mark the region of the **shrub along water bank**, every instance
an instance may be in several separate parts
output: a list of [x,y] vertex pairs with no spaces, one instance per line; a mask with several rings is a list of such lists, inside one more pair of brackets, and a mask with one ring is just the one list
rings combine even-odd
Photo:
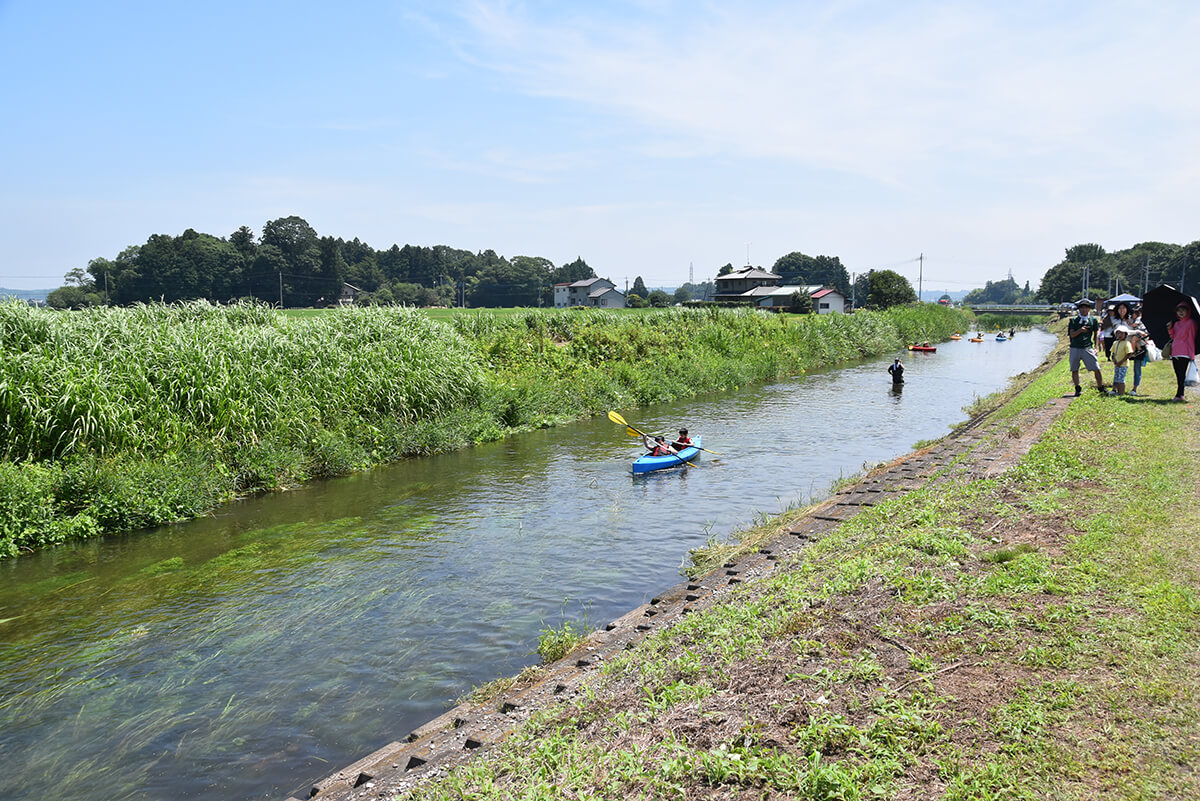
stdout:
[[0,555],[200,515],[236,495],[291,486],[309,479],[341,475],[402,457],[444,451],[618,407],[640,406],[779,378],[809,369],[892,351],[915,339],[941,339],[970,325],[969,315],[931,305],[844,316],[791,316],[722,309],[670,310],[634,317],[596,310],[532,311],[515,315],[474,315],[443,323],[411,309],[344,309],[299,319],[253,303],[222,307],[199,302],[61,313],[10,303],[0,305],[0,423]]

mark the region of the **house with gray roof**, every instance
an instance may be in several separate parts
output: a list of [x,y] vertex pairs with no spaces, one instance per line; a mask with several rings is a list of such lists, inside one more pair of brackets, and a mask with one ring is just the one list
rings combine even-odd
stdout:
[[606,308],[624,308],[626,304],[626,297],[610,280],[596,277],[568,283],[554,284],[554,308],[565,308],[575,306],[584,306]]

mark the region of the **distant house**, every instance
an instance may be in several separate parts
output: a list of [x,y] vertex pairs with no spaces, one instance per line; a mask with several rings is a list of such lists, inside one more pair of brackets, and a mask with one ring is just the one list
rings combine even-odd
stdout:
[[565,308],[575,306],[584,306],[614,308],[624,308],[626,304],[625,294],[617,290],[611,281],[601,278],[592,278],[568,283],[559,283],[554,285],[554,308]]
[[358,295],[362,290],[348,283],[343,283],[342,291],[338,299],[338,306],[353,306]]
[[763,287],[777,287],[782,279],[779,275],[746,265],[748,266],[716,278],[716,291],[713,299],[717,301],[752,301],[753,296],[746,294],[753,290]]
[[716,278],[718,289],[714,299],[720,301],[738,301],[747,302],[758,308],[769,309],[790,307],[792,295],[798,292],[809,295],[812,300],[813,312],[820,314],[845,313],[845,297],[835,289],[822,285],[780,285],[781,276],[748,266],[740,270]]
[[[760,287],[744,293],[743,297],[751,299],[757,308],[784,308],[790,306],[792,294],[799,292],[810,295],[823,288],[822,285],[784,285],[769,287]],[[814,301],[814,311],[817,303]]]
[[813,311],[818,314],[840,314],[846,312],[847,298],[834,288],[825,287],[810,293],[813,303]]

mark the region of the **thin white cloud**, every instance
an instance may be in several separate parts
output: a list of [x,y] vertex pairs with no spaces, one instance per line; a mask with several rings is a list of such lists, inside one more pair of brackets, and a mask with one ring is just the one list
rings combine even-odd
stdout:
[[487,64],[518,76],[523,91],[609,110],[644,124],[651,139],[690,138],[694,149],[718,148],[723,152],[856,173],[877,179],[912,180],[922,171],[949,163],[973,170],[1005,172],[1030,159],[1039,167],[1121,169],[1129,149],[1166,147],[1176,155],[1187,145],[1166,131],[1143,130],[1122,117],[1127,110],[1147,109],[1173,126],[1197,123],[1197,107],[1188,83],[1200,64],[1191,45],[1200,23],[1200,10],[1181,3],[1153,12],[1127,3],[1085,4],[1052,14],[1038,6],[978,4],[796,4],[764,7],[696,8],[695,13],[614,21],[602,17],[549,20],[513,3],[474,3],[467,13]]

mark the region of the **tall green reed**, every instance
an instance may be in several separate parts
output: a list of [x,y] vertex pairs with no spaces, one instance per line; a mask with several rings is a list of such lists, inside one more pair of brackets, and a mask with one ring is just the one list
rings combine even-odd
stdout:
[[514,429],[549,425],[613,407],[640,406],[779,378],[812,368],[889,352],[916,338],[940,339],[967,326],[969,316],[930,305],[851,315],[773,315],[746,309],[672,309],[638,317],[604,310],[533,310],[515,315],[472,314],[441,324],[415,310],[399,308],[342,309],[298,320],[252,302],[225,307],[198,302],[58,312],[0,303],[0,420],[6,434],[0,441],[0,506],[8,502],[13,514],[0,528],[0,556],[106,530],[122,530],[202,514],[225,496],[348,472],[409,454],[430,453],[498,437]]

